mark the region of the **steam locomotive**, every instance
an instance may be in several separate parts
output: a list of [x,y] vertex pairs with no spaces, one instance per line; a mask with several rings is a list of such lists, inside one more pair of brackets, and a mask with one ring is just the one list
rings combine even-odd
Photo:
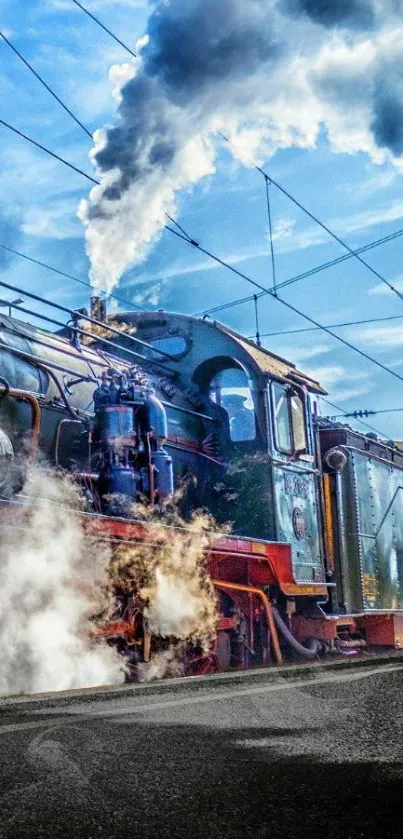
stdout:
[[[147,498],[151,505],[162,501],[182,487],[184,509],[208,509],[218,521],[233,523],[231,534],[213,539],[208,552],[208,568],[218,595],[216,640],[200,671],[280,662],[286,657],[314,658],[321,654],[403,646],[403,454],[395,445],[318,416],[317,397],[325,393],[321,385],[290,362],[262,348],[218,322],[159,311],[107,315],[103,301],[93,297],[90,312],[74,312],[71,322],[56,334],[1,314],[0,319],[0,478],[2,527],[21,497],[27,460],[40,458],[71,473],[87,494],[86,526],[112,540],[140,541],[145,538],[145,525],[128,517],[125,503]],[[134,629],[127,604],[119,622],[102,628],[104,637],[136,652],[136,660],[148,658],[150,646],[145,627]]]

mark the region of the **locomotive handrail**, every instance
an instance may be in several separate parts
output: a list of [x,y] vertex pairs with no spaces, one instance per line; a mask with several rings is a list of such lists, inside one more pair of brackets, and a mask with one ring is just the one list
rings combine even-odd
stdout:
[[[92,324],[108,330],[120,336],[126,337],[131,341],[152,350],[154,352],[173,361],[176,361],[175,357],[164,351],[156,348],[152,345],[132,335],[127,334],[106,323],[97,320],[85,314],[76,311],[53,301],[50,301],[41,296],[5,282],[1,280],[0,286],[41,303],[49,306],[67,314],[74,319],[82,319]],[[41,318],[40,314],[34,313],[36,317]],[[73,327],[76,331],[80,332],[80,328]],[[160,362],[154,362],[163,366]]]

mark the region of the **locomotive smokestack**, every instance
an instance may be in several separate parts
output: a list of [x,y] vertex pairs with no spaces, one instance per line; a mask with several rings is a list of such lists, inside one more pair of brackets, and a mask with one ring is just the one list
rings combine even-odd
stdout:
[[102,299],[98,296],[92,296],[90,299],[90,315],[93,319],[103,323],[107,323],[107,307],[106,300]]

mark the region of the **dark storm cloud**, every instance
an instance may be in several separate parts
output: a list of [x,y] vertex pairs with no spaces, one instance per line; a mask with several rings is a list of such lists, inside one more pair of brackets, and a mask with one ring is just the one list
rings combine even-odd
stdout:
[[375,15],[373,0],[280,0],[279,8],[287,14],[308,16],[313,22],[320,24],[325,27],[346,26],[360,29],[373,26]]

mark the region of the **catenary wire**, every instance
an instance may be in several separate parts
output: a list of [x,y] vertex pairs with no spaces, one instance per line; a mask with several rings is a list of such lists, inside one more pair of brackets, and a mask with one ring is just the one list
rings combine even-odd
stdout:
[[[266,178],[284,195],[313,221],[318,225],[355,258],[373,274],[403,301],[403,295],[382,275],[368,263],[326,224],[321,221],[318,217],[309,210],[297,199],[282,186],[279,182],[275,180],[262,168],[251,160],[251,165]],[[229,140],[225,135],[220,132],[220,136],[229,144]]]
[[[90,284],[83,280],[61,270],[40,260],[38,260],[28,255],[0,243],[0,249],[10,253],[38,266],[78,283],[90,289],[92,288]],[[134,307],[147,313],[148,309],[114,294],[103,292],[103,293],[107,294],[107,297],[115,300],[126,306]]]
[[72,0],[73,3],[80,9],[89,17],[108,34],[118,43],[129,53],[136,58],[137,56],[135,52],[133,51],[122,41],[108,28],[94,15],[82,4],[77,0]]
[[[356,258],[403,300],[403,295],[387,280],[360,257],[359,252],[353,250],[336,234],[325,224],[321,221],[260,167],[253,163],[254,168],[264,176],[266,187],[271,249],[271,254],[274,289],[276,294],[276,275],[274,259],[269,191],[269,187],[271,183],[333,238],[347,250],[350,256]],[[12,43],[0,29],[0,35],[6,43],[62,107],[92,140],[92,134],[37,72],[30,63]],[[95,184],[100,184],[97,180],[64,159],[3,120],[0,120],[1,124],[17,134],[21,137],[83,176]],[[136,54],[96,17],[78,0],[71,1],[135,58]],[[190,243],[199,247],[199,243],[190,237],[179,223],[167,214],[170,221],[176,225]],[[280,287],[303,278],[302,276],[288,280],[279,286]],[[220,134],[225,141],[230,142],[224,134]],[[306,272],[305,276],[310,276],[312,272]]]
[[[394,286],[368,263],[360,257],[360,253],[369,248],[354,250],[346,243],[316,216],[312,213],[264,170],[252,161],[253,167],[264,176],[266,184],[268,216],[269,220],[271,253],[274,289],[276,286],[276,276],[272,235],[271,214],[269,192],[269,187],[271,183],[300,209],[326,232],[345,249],[349,252],[344,258],[355,258],[379,279],[403,301],[403,296]],[[116,41],[122,46],[132,55],[136,57],[132,50],[119,39],[112,31],[108,29],[77,0],[71,1],[90,17]],[[228,144],[230,139],[220,132],[220,135]],[[178,228],[192,241],[179,225],[175,222]],[[296,282],[297,278],[294,278],[286,283]],[[310,276],[309,272],[304,276]],[[341,257],[339,261],[344,261]],[[281,283],[279,287],[284,287]],[[333,264],[337,264],[336,260]],[[301,275],[298,279],[302,279]]]
[[[365,319],[333,324],[325,324],[329,328],[339,328],[359,325],[374,324],[372,323],[386,322],[403,319],[403,314],[401,315],[387,316]],[[304,327],[304,328],[281,330],[261,334],[261,338],[305,333],[320,330],[320,327]],[[248,338],[253,340],[253,334]]]
[[[320,264],[302,273],[293,276],[278,284],[276,288],[277,291],[289,285],[293,284],[313,275],[353,258],[350,253],[346,253],[329,261]],[[387,243],[403,236],[403,228],[398,230],[386,236],[371,242],[361,247],[356,249],[355,253],[362,253]],[[216,306],[198,313],[198,315],[206,315],[232,308],[253,301],[253,294],[245,297],[229,301],[227,303]],[[273,286],[257,296],[263,296],[275,290]]]
[[[355,346],[296,308],[281,298],[275,297],[285,306],[329,334],[343,344],[391,375],[403,382],[403,377]],[[182,234],[165,224],[165,228],[218,263],[257,288],[266,293],[267,289],[214,254],[206,249],[186,234]],[[314,216],[265,172],[259,167],[254,164],[255,168],[267,178],[289,198],[343,246],[347,249],[352,256],[357,256],[355,252],[341,240],[328,228]],[[95,179],[43,146],[8,124],[4,120],[0,120],[2,124],[36,146],[94,183],[98,183]],[[396,291],[381,275],[369,266],[367,267],[380,279]],[[366,265],[367,264],[359,258]]]
[[75,115],[35,69],[32,65],[21,53],[0,29],[0,36],[3,40],[46,89],[58,103],[90,138],[92,138],[92,134],[80,120]]
[[43,145],[21,131],[4,120],[0,118],[0,124],[2,125],[23,139],[36,147],[58,161],[62,163],[69,168],[84,177],[96,185],[100,183],[87,173],[74,165]]
[[[365,422],[360,419],[356,418],[356,421],[365,427],[369,429],[377,434],[381,437],[388,439],[389,435],[388,435],[376,428],[370,424]],[[342,407],[327,399],[320,395],[320,399],[327,404],[339,411],[343,411]]]
[[[32,66],[25,58],[20,51],[19,52],[0,30],[0,35],[16,54],[24,64],[28,67],[62,107],[83,130],[90,139],[94,139],[93,135],[82,123],[71,110],[35,70]],[[95,184],[100,185],[98,181],[71,164],[67,161],[17,129],[4,121],[0,121],[5,126],[26,140],[52,156],[69,167],[82,174]],[[165,213],[168,219],[192,242],[192,238],[176,220],[167,213]],[[77,3],[77,5],[98,23],[102,26],[100,22],[84,8],[81,4]],[[110,30],[105,30],[110,34],[114,37]],[[121,45],[128,49],[124,44]]]
[[[341,343],[376,365],[381,369],[403,382],[403,377],[365,352],[339,336],[327,327],[321,324],[286,301],[270,292],[271,295],[289,309],[307,320],[315,326],[321,329]],[[167,225],[164,225],[166,229],[191,246],[196,248],[219,264],[265,293],[267,289],[227,262],[203,247],[199,243]],[[70,164],[66,164],[87,178],[94,180]],[[42,150],[49,153],[48,150],[41,146]],[[24,139],[31,140],[25,134]],[[58,158],[62,162],[67,163],[62,158]],[[4,121],[0,120],[0,123],[5,124],[9,127]],[[56,156],[51,152],[51,156]]]
[[[272,292],[269,292],[273,298],[295,313],[334,338],[340,343],[358,354],[403,383],[403,376],[402,376],[350,342],[335,333],[328,327],[320,323],[310,316],[300,310],[287,301]],[[261,289],[264,288],[262,286],[235,268],[225,261],[198,245],[196,245],[197,249],[207,255],[219,264],[246,280],[249,283]],[[192,247],[193,243],[177,232],[173,231],[177,236],[185,241]]]

